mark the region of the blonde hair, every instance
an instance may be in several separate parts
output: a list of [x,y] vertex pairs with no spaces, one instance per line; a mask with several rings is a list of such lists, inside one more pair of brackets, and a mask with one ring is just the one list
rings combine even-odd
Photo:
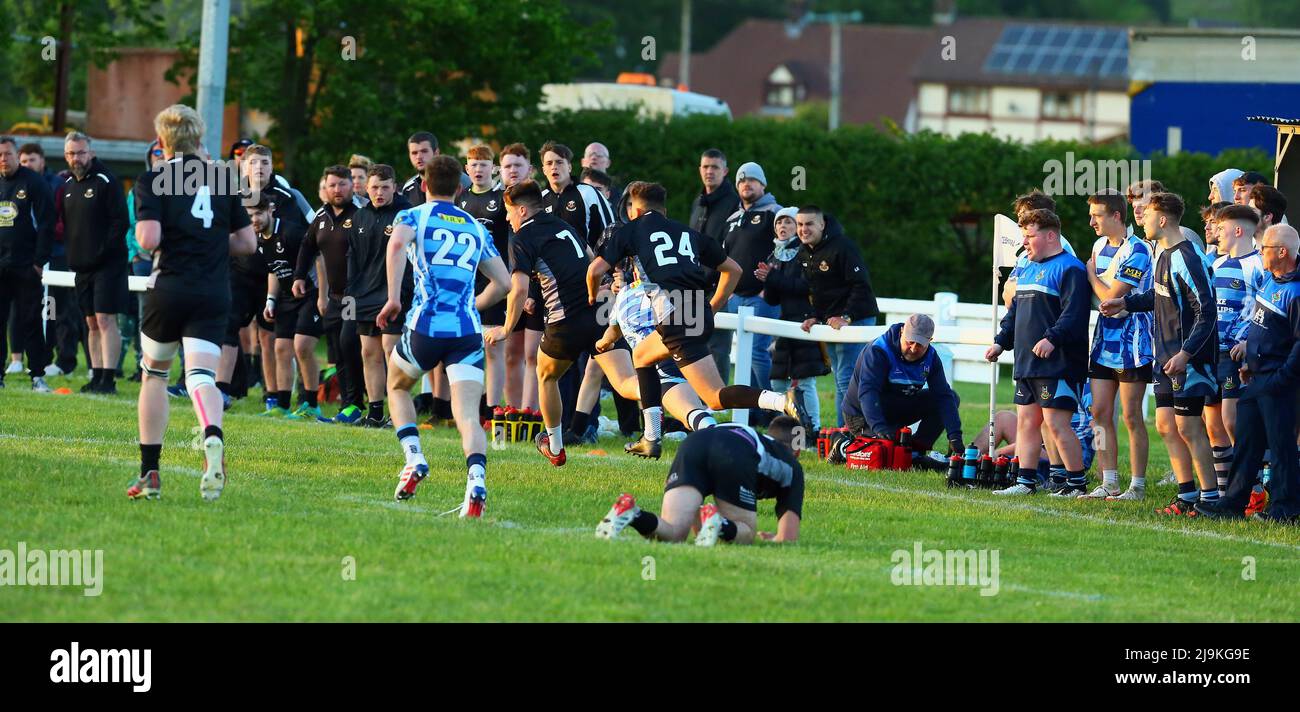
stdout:
[[371,159],[361,154],[354,154],[349,158],[348,169],[361,168],[368,171],[374,165]]
[[172,154],[183,153],[197,153],[200,148],[200,141],[206,128],[202,118],[193,108],[182,104],[175,104],[159,112],[154,120],[154,128],[162,142]]

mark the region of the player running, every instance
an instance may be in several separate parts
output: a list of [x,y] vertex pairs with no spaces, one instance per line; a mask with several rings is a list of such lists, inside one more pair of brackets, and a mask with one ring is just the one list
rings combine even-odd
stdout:
[[[698,516],[697,546],[714,546],[719,540],[739,544],[750,544],[756,537],[773,542],[794,542],[798,538],[802,515],[804,476],[795,448],[801,440],[799,420],[779,415],[771,421],[764,435],[744,425],[728,423],[690,434],[678,449],[665,486],[662,516],[639,508],[631,494],[623,493],[595,531],[598,538],[615,539],[629,525],[645,538],[671,542],[684,542]],[[777,533],[757,532],[757,500],[761,499],[776,499]],[[704,504],[704,499],[712,494],[715,504]]]
[[555,466],[562,466],[567,460],[561,426],[562,408],[559,380],[583,354],[590,354],[605,372],[615,390],[631,400],[638,400],[637,381],[628,349],[619,347],[600,353],[595,348],[604,331],[598,322],[597,311],[588,301],[583,281],[592,257],[591,251],[574,233],[572,226],[545,211],[541,188],[529,179],[506,189],[505,198],[509,220],[515,233],[511,246],[513,275],[507,305],[506,324],[485,334],[488,344],[505,341],[521,317],[530,277],[536,277],[540,283],[547,318],[538,356],[539,397],[545,428],[537,437],[537,450]]
[[[595,304],[601,278],[617,263],[630,256],[636,272],[655,302],[656,331],[640,342],[633,353],[646,428],[640,441],[628,445],[625,450],[641,457],[659,458],[661,448],[662,393],[656,364],[670,356],[695,391],[713,409],[758,407],[795,417],[809,432],[811,423],[795,390],[785,394],[742,385],[724,386],[708,347],[716,311],[723,308],[739,280],[740,266],[724,254],[717,242],[666,216],[666,190],[659,184],[638,181],[627,186],[629,223],[615,231],[587,272],[588,302]],[[707,267],[722,274],[712,299],[706,301],[704,294],[709,278]]]
[[219,498],[226,481],[222,419],[222,398],[214,380],[230,310],[229,256],[251,254],[256,240],[238,196],[212,191],[207,167],[198,155],[205,124],[191,107],[177,104],[161,111],[153,122],[167,162],[161,170],[185,176],[184,191],[180,185],[166,186],[166,173],[151,171],[141,175],[135,183],[136,238],[141,247],[154,253],[153,271],[144,300],[141,334],[143,376],[138,400],[141,459],[140,478],[126,493],[132,499],[161,497],[160,455],[168,418],[167,379],[171,363],[183,341],[185,353],[186,386],[203,432],[204,470],[200,483],[201,497],[210,501]]
[[[398,502],[413,497],[420,482],[430,473],[421,449],[411,388],[435,366],[444,365],[450,384],[454,420],[459,431],[469,473],[460,517],[482,517],[487,495],[485,479],[487,438],[476,412],[483,392],[484,356],[479,310],[488,308],[506,293],[510,277],[484,226],[452,203],[461,172],[458,162],[449,156],[435,156],[427,163],[422,177],[427,201],[397,214],[387,250],[388,299],[375,321],[381,329],[402,313],[401,292],[408,251],[415,270],[415,290],[401,339],[389,357],[388,394],[391,417],[406,458],[395,495]],[[474,292],[475,275],[482,271],[492,283],[475,299]]]

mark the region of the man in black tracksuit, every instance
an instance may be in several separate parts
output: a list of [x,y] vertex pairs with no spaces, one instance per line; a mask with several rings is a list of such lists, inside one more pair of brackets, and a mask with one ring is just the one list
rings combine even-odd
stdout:
[[[761,295],[763,285],[754,274],[758,264],[764,262],[772,252],[775,214],[782,208],[772,195],[766,192],[766,179],[762,167],[750,161],[737,170],[736,184],[741,204],[728,219],[728,228],[723,240],[724,252],[739,265],[741,272],[740,280],[726,307],[726,312],[737,313],[740,307],[747,306],[752,308],[755,316],[776,319],[780,317],[779,308],[764,301]],[[754,334],[752,338],[752,352],[750,385],[763,390],[770,390],[771,356],[769,350],[772,340],[771,336]],[[761,419],[769,417],[760,412],[750,415]],[[765,424],[764,420],[755,421],[751,419],[751,424]]]
[[[690,227],[722,244],[728,228],[727,219],[740,208],[740,198],[731,182],[727,180],[727,159],[721,150],[713,148],[705,151],[701,156],[699,170],[703,186],[701,191],[693,203],[689,223]],[[733,334],[730,330],[716,329],[710,338],[710,347],[720,375],[726,381],[730,372],[730,356]],[[710,289],[715,289],[719,277],[716,273],[711,276]]]
[[1245,389],[1238,402],[1235,453],[1226,495],[1214,503],[1198,502],[1194,508],[1200,515],[1218,519],[1241,519],[1249,502],[1266,450],[1271,451],[1272,468],[1267,509],[1255,515],[1256,519],[1294,525],[1300,521],[1300,470],[1298,466],[1295,434],[1297,418],[1297,389],[1300,385],[1300,271],[1297,267],[1300,239],[1293,226],[1278,225],[1269,227],[1257,244],[1267,273],[1263,285],[1257,294],[1253,316],[1246,336],[1247,352],[1241,371]]
[[[8,322],[11,304],[15,306],[15,316],[20,325],[18,331],[26,336],[25,347],[33,390],[50,392],[42,376],[50,358],[48,346],[41,333],[42,303],[41,274],[43,265],[49,260],[55,221],[53,200],[46,180],[40,175],[20,165],[14,139],[4,136],[0,138],[0,353],[7,353]],[[4,375],[0,372],[0,385]]]
[[65,156],[72,175],[60,186],[58,200],[69,269],[76,273],[75,287],[80,309],[86,319],[92,376],[81,392],[115,394],[115,372],[122,346],[116,316],[129,310],[128,263],[125,236],[129,223],[124,193],[121,184],[105,165],[96,158],[88,136],[72,132],[65,141]]
[[[326,190],[330,201],[315,212],[299,251],[294,275],[293,296],[300,299],[310,291],[309,275],[319,254],[324,259],[325,273],[319,280],[321,287],[319,299],[326,302],[322,316],[325,336],[330,348],[330,360],[339,365],[340,407],[345,409],[350,404],[363,409],[361,358],[359,344],[348,345],[342,338],[342,323],[345,317],[343,300],[348,280],[347,261],[349,238],[357,208],[352,198],[351,172],[344,166],[331,166],[325,170]],[[350,311],[347,318],[356,318]]]
[[[806,332],[816,323],[824,323],[837,330],[843,327],[875,324],[878,308],[866,266],[856,245],[845,235],[837,220],[814,206],[805,206],[796,216],[797,230],[802,247],[795,259],[799,263],[808,286],[812,315],[802,325]],[[844,425],[842,406],[856,362],[865,344],[859,343],[835,343],[827,345],[836,388],[835,406],[839,424]]]
[[[353,218],[353,229],[348,233],[350,246],[347,258],[348,274],[345,295],[354,299],[356,319],[345,321],[342,329],[347,332],[354,328],[360,339],[364,380],[368,401],[368,412],[359,424],[366,427],[385,427],[383,411],[386,394],[386,367],[387,355],[397,343],[404,325],[404,319],[392,319],[383,329],[376,324],[376,318],[388,299],[386,252],[395,217],[401,211],[412,207],[404,196],[396,192],[395,173],[390,165],[378,164],[369,168],[367,182],[370,199],[367,205],[356,212]],[[412,270],[406,270],[402,290],[402,304],[407,307],[412,303],[413,285]],[[350,333],[344,333],[343,340],[349,340]]]

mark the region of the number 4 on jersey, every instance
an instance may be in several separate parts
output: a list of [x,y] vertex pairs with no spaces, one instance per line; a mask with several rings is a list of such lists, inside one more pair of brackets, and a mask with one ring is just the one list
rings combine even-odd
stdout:
[[[677,258],[666,253],[673,247],[671,236],[664,232],[658,231],[651,234],[650,240],[657,245],[654,250],[657,263],[661,266],[676,264]],[[677,254],[691,262],[696,260],[689,237],[689,233],[683,232],[677,250]]]
[[204,229],[210,229],[212,225],[214,215],[211,205],[211,195],[208,186],[200,186],[197,191],[192,204],[191,215],[202,222]]

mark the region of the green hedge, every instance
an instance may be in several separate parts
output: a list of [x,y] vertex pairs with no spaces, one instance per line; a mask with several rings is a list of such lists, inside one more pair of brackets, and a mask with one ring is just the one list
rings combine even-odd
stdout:
[[[935,291],[956,291],[964,302],[988,299],[992,216],[999,212],[1010,215],[1013,197],[1034,188],[1045,188],[1047,161],[1065,162],[1070,151],[1076,161],[1128,161],[1140,158],[1128,145],[1048,141],[1028,145],[970,133],[953,139],[926,131],[915,135],[884,132],[868,126],[848,126],[831,133],[803,122],[750,118],[735,120],[693,115],[668,121],[638,119],[633,112],[591,111],[532,115],[498,127],[494,137],[503,143],[522,141],[534,151],[550,138],[569,145],[579,156],[587,142],[598,140],[610,148],[614,177],[622,183],[641,179],[658,181],[668,187],[670,213],[683,221],[700,189],[697,160],[702,151],[713,146],[726,152],[732,174],[744,161],[755,160],[764,167],[770,191],[782,205],[815,204],[836,215],[862,248],[878,295],[905,298],[929,298]],[[1183,196],[1189,207],[1183,223],[1200,233],[1199,207],[1207,203],[1209,177],[1226,166],[1269,173],[1272,157],[1253,149],[1228,151],[1217,157],[1193,153],[1151,157],[1151,176]],[[1080,251],[1087,250],[1096,236],[1088,225],[1086,195],[1056,196],[1065,234]]]

